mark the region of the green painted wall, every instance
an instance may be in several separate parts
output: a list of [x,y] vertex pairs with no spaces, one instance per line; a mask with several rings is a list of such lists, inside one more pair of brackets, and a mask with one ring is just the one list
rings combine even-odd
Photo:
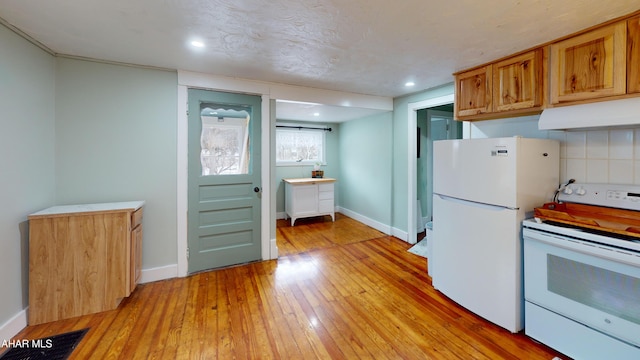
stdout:
[[53,205],[55,200],[55,116],[54,90],[55,84],[55,58],[25,40],[4,27],[0,25],[0,121],[1,125],[0,138],[0,228],[0,287],[2,291],[0,298],[0,327],[26,307],[28,303],[28,228],[27,215]]
[[341,178],[338,184],[341,195],[340,206],[361,215],[387,226],[391,224],[392,169],[393,165],[392,142],[393,138],[392,119],[392,113],[388,112],[342,123],[340,130],[340,168]]
[[[322,166],[321,170],[324,170],[324,177],[336,178],[339,182],[341,181],[340,166],[340,157],[339,140],[341,129],[341,125],[336,123],[329,123],[307,122],[306,126],[313,127],[328,127],[333,130],[330,132],[325,132],[326,150],[325,148],[326,166]],[[285,187],[282,179],[287,178],[300,178],[311,177],[312,165],[290,166],[276,166],[274,182],[276,189],[276,212],[281,216],[285,211]],[[306,124],[303,121],[293,121],[277,120],[278,124]],[[336,204],[340,203],[340,191],[336,186],[334,195]],[[272,141],[275,149],[275,130]]]
[[144,220],[143,255],[143,268],[148,269],[177,263],[176,233],[177,229],[177,144],[177,73],[171,72],[60,58],[57,60],[56,95],[56,203],[61,204],[107,202],[138,200],[146,201]]

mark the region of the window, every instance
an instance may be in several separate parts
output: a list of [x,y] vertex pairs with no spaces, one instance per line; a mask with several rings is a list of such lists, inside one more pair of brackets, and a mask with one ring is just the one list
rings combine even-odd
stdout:
[[216,175],[247,174],[249,167],[249,127],[250,117],[247,112],[238,113],[244,118],[234,117],[213,116],[209,113],[218,114],[209,108],[205,108],[202,112],[201,119],[202,123],[201,142],[201,151],[200,156],[203,176]]
[[289,165],[314,165],[317,163],[324,163],[325,133],[322,129],[313,130],[304,129],[276,128],[276,164],[284,166]]

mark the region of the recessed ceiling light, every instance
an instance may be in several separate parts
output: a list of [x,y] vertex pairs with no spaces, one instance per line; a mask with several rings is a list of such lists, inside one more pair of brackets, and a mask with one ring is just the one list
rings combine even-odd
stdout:
[[315,117],[321,116],[319,115],[321,114],[317,112],[313,114]]
[[415,83],[410,81],[405,83],[405,87],[412,87],[416,84]]
[[191,45],[198,48],[203,48],[205,46],[203,42],[195,40],[193,41],[191,41]]

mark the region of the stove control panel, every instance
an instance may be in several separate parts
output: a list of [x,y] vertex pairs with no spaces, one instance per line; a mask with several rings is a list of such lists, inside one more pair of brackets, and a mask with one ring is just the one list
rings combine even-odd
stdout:
[[609,207],[640,211],[640,186],[634,185],[610,184],[582,184],[574,183],[566,186],[559,194],[557,199],[561,202],[568,202]]

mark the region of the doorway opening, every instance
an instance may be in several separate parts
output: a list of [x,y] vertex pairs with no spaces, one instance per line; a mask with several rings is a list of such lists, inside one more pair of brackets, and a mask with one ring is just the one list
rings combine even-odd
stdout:
[[417,241],[417,232],[418,192],[417,188],[418,178],[418,160],[417,156],[418,146],[418,138],[416,135],[416,130],[418,126],[418,111],[443,106],[450,106],[454,101],[454,94],[451,94],[423,101],[408,104],[408,175],[407,220],[407,242],[414,245]]
[[[425,226],[432,218],[433,172],[433,142],[440,140],[461,138],[462,124],[453,120],[453,104],[446,104],[417,111],[418,146],[417,149],[417,177],[416,182],[417,186],[416,223],[416,231],[423,236],[426,229]],[[418,240],[422,238],[419,234]]]

